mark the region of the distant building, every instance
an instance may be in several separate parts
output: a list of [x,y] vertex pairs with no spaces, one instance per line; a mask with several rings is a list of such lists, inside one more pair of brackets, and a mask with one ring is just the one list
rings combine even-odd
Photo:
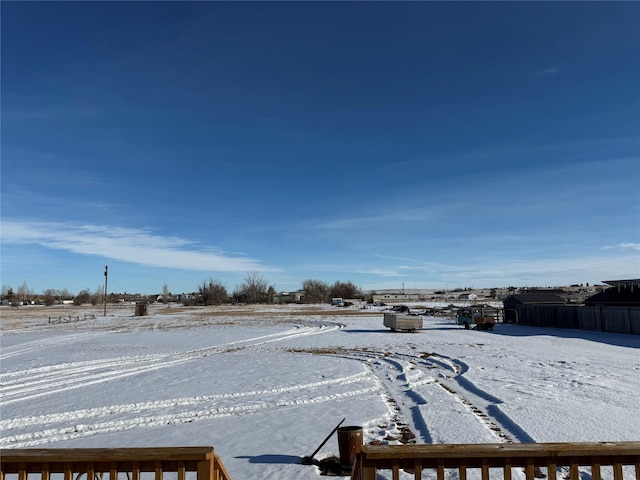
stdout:
[[372,297],[373,302],[390,303],[415,302],[421,301],[421,296],[417,293],[385,293],[383,294],[373,294]]
[[605,290],[589,297],[583,303],[588,306],[640,306],[640,279],[634,279],[630,280],[620,280],[602,281],[610,287]]
[[508,296],[503,302],[504,308],[504,318],[506,322],[518,322],[518,308],[525,305],[565,305],[565,300],[556,293],[548,293],[543,290],[535,290]]
[[464,294],[460,294],[458,298],[464,300],[475,300],[479,297],[476,294],[472,293],[462,293]]
[[303,299],[304,295],[304,290],[300,290],[293,292],[283,292],[273,294],[273,303],[278,304],[301,303]]

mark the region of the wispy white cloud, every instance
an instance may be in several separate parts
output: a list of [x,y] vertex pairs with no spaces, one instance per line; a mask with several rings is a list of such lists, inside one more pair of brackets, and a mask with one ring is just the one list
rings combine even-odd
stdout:
[[640,251],[640,243],[625,242],[613,245],[609,245],[601,247],[603,250],[614,249],[629,249],[636,250]]
[[536,73],[536,76],[543,77],[554,77],[558,75],[560,71],[560,69],[556,68],[547,68],[549,69],[544,69]]
[[360,271],[355,273],[361,274],[372,275],[383,277],[400,277],[405,275],[395,270],[387,269],[374,268],[374,269]]
[[156,235],[147,230],[99,225],[68,223],[2,221],[2,244],[34,244],[53,249],[62,250],[83,255],[95,255],[120,261],[156,267],[201,271],[233,272],[260,271],[278,271],[278,269],[263,266],[258,260],[246,257],[236,257],[219,249],[203,246],[195,242],[180,237]]
[[404,262],[409,262],[409,264],[404,263],[398,264],[397,268],[398,270],[423,272],[440,271],[456,271],[460,269],[460,267],[434,262],[426,262],[423,260],[412,258],[392,256],[387,255],[375,254],[374,257],[386,260],[390,260]]
[[587,281],[596,282],[609,278],[636,278],[640,271],[640,264],[636,258],[627,256],[613,257],[603,257],[590,255],[572,258],[538,258],[534,260],[520,259],[512,259],[496,260],[489,262],[473,262],[456,272],[442,272],[442,278],[464,285],[491,285],[498,286],[502,285],[535,286],[559,286]]
[[5,122],[43,120],[55,120],[61,118],[83,118],[96,117],[102,114],[100,110],[93,108],[73,107],[62,106],[58,107],[34,108],[10,109],[3,110],[2,120]]
[[[365,289],[380,289],[389,288],[389,282],[396,278],[415,288],[442,288],[502,286],[558,286],[576,283],[597,283],[606,279],[627,278],[637,278],[640,273],[640,243],[624,243],[611,247],[626,249],[617,251],[594,248],[563,248],[561,253],[555,249],[543,248],[533,251],[531,247],[508,249],[492,249],[488,246],[479,249],[476,254],[470,256],[468,246],[463,245],[450,251],[442,251],[431,248],[423,252],[426,258],[422,259],[412,250],[403,256],[376,254],[371,258],[358,257],[351,262],[347,259],[340,265],[343,272],[352,272],[351,278],[361,279],[361,287]],[[436,258],[438,262],[431,262],[428,258]],[[394,275],[384,274],[391,271]]]

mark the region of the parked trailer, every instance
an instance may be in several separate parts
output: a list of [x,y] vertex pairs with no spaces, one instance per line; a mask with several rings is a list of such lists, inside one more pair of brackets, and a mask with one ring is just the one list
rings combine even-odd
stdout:
[[414,332],[417,330],[421,330],[423,326],[422,317],[392,313],[384,313],[384,320],[383,322],[384,326],[389,328],[393,331]]

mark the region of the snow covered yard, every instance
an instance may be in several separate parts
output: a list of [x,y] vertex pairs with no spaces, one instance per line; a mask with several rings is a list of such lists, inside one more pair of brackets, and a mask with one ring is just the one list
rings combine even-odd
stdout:
[[[233,479],[318,478],[318,468],[299,464],[301,456],[310,455],[336,424],[346,416],[345,425],[362,425],[366,442],[465,443],[599,441],[639,440],[640,436],[640,337],[571,330],[544,329],[498,324],[492,333],[461,329],[450,320],[424,317],[424,330],[414,334],[391,333],[383,327],[381,312],[331,307],[290,305],[265,307],[181,308],[152,308],[150,317],[133,317],[133,308],[119,310],[72,323],[49,323],[49,317],[37,309],[2,309],[0,447],[5,448],[48,447],[107,447],[213,445]],[[339,454],[335,435],[320,451],[318,458]]]

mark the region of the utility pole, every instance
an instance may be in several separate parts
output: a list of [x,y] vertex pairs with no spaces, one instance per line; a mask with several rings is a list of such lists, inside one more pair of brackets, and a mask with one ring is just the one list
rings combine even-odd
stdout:
[[108,266],[105,266],[105,270],[104,274],[105,278],[104,289],[104,316],[106,316],[107,300],[107,293],[108,273]]

